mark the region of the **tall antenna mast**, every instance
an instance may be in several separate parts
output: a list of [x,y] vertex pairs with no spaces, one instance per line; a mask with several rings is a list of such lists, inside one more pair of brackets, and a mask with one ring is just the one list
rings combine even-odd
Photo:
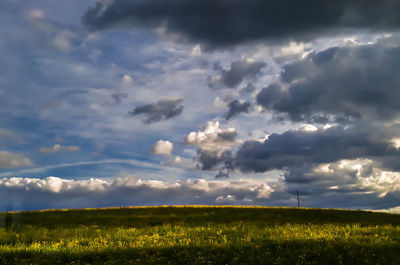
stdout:
[[298,207],[300,207],[300,200],[299,195],[299,191],[297,188],[297,197]]

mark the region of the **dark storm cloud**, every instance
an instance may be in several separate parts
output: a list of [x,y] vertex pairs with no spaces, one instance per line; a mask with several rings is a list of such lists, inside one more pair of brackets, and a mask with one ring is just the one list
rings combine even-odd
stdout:
[[229,46],[245,42],[257,40],[280,40],[284,39],[309,40],[319,35],[336,33],[346,30],[353,30],[368,29],[376,31],[383,31],[399,29],[400,23],[400,2],[396,0],[339,0],[335,1],[327,0],[302,0],[283,0],[279,1],[267,0],[226,0],[116,0],[112,2],[103,0],[88,10],[82,19],[83,23],[95,29],[101,29],[116,26],[150,28],[164,26],[169,33],[177,33],[190,40],[212,46]]
[[222,80],[223,84],[227,86],[232,88],[235,87],[241,83],[244,79],[249,78],[253,78],[260,74],[262,69],[266,64],[262,62],[251,62],[246,60],[242,60],[240,61],[235,61],[231,63],[231,66],[229,70],[222,70]]
[[257,102],[266,109],[273,110],[277,113],[286,114],[294,121],[307,120],[313,122],[326,122],[330,121],[341,122],[363,118],[388,120],[399,114],[400,108],[400,78],[400,49],[397,43],[389,45],[390,39],[384,39],[373,45],[367,45],[337,48],[332,48],[322,52],[312,54],[300,61],[289,64],[284,67],[280,83],[273,84],[263,89],[257,96]]
[[267,65],[262,62],[252,62],[244,59],[232,62],[228,70],[224,69],[219,65],[214,65],[214,71],[218,73],[219,78],[208,77],[208,85],[210,88],[217,89],[223,87],[234,88],[241,84],[245,80],[252,80],[261,74],[261,70]]
[[180,115],[183,111],[184,107],[180,104],[184,99],[164,99],[154,103],[137,107],[133,110],[128,113],[133,116],[140,115],[146,116],[143,122],[148,124],[165,120],[171,119]]
[[231,168],[232,162],[232,154],[231,150],[226,150],[222,152],[218,150],[214,150],[202,149],[201,148],[197,150],[197,160],[199,164],[196,166],[202,170],[210,170],[215,169],[218,165],[222,165],[224,169],[225,168]]
[[225,118],[228,120],[240,114],[241,113],[248,113],[251,105],[251,103],[247,101],[242,103],[238,100],[231,101],[228,105],[229,110],[228,111],[225,115]]
[[308,164],[317,165],[323,163],[329,163],[344,159],[370,158],[372,157],[380,159],[387,157],[399,156],[400,152],[392,146],[386,139],[374,138],[368,130],[362,130],[354,128],[344,128],[340,126],[336,126],[329,129],[321,129],[313,132],[292,130],[279,134],[272,134],[265,142],[255,141],[247,141],[241,146],[236,155],[235,162],[235,167],[245,172],[263,172],[275,169],[280,169],[301,167]]

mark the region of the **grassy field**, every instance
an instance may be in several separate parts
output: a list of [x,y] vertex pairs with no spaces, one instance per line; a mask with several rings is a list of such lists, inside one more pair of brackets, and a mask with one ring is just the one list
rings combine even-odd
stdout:
[[315,209],[247,207],[191,207],[149,207],[23,212],[8,214],[0,213],[0,224],[4,224],[0,231],[0,264],[187,264],[400,264],[400,215],[359,211]]

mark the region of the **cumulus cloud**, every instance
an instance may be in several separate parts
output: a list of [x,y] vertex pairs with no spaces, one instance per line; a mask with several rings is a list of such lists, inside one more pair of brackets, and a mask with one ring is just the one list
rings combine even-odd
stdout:
[[241,113],[248,113],[251,105],[251,103],[247,101],[246,102],[242,102],[238,100],[231,101],[228,105],[229,110],[228,111],[225,115],[225,117],[227,120],[231,119],[235,117]]
[[237,201],[236,197],[233,195],[229,195],[231,194],[224,196],[220,196],[216,198],[215,202],[218,203],[225,204],[229,203],[233,203]]
[[155,154],[166,155],[166,156],[170,156],[173,149],[173,143],[172,143],[168,141],[159,140],[155,145],[150,148],[150,151]]
[[301,187],[303,192],[310,193],[315,195],[330,192],[344,193],[357,192],[362,194],[369,193],[374,193],[381,198],[387,195],[400,192],[400,173],[384,169],[380,162],[369,159],[345,159],[330,163],[323,163],[318,165],[310,166],[305,165],[301,167],[288,169],[284,176],[287,183],[296,185],[303,184]]
[[260,184],[262,185],[255,185],[250,188],[251,191],[253,191],[257,192],[257,194],[256,198],[261,199],[266,199],[270,198],[271,193],[275,192],[274,191],[274,190],[270,185],[264,184]]
[[331,48],[321,52],[311,54],[304,59],[284,66],[281,78],[281,82],[273,84],[263,89],[257,96],[257,102],[266,109],[271,110],[279,114],[285,114],[295,121],[305,120],[313,122],[347,122],[362,118],[388,120],[395,118],[400,112],[399,104],[400,96],[398,89],[400,85],[399,75],[400,63],[400,48],[396,45],[388,48],[387,42],[397,42],[393,40],[383,39],[374,45],[365,45]]
[[242,60],[231,62],[230,69],[227,70],[218,65],[214,65],[214,70],[218,73],[216,76],[208,77],[208,86],[215,89],[220,88],[224,85],[225,87],[232,88],[236,87],[241,84],[245,80],[252,80],[261,74],[261,69],[267,65],[262,62],[256,62],[245,59]]
[[11,153],[7,151],[0,151],[0,169],[18,168],[25,167],[29,167],[34,166],[33,162],[28,158],[20,154],[12,153]]
[[301,43],[291,42],[290,41],[289,45],[281,47],[280,49],[282,56],[287,56],[302,55],[302,56],[306,55],[307,49],[308,48],[312,45],[308,44],[307,44],[300,42]]
[[179,103],[182,103],[183,99],[164,99],[159,101],[155,103],[145,105],[137,107],[133,110],[128,113],[133,116],[140,115],[145,115],[144,123],[149,124],[160,121],[165,120],[171,119],[178,116],[182,114],[184,107]]
[[93,191],[99,191],[104,190],[105,186],[107,182],[99,179],[79,180],[63,179],[51,176],[44,179],[28,178],[4,178],[0,180],[0,187],[7,187],[16,189],[20,189],[28,191],[31,190],[38,190],[50,192],[54,193],[67,192],[72,190]]
[[[233,158],[231,150],[219,150],[201,149],[201,148],[197,150],[197,156],[196,158],[199,163],[198,166],[201,170],[212,170],[218,165],[222,164],[223,168],[221,169],[232,169],[232,158]],[[221,176],[222,172],[218,173],[217,177],[227,177],[227,175],[222,175]]]
[[232,169],[232,154],[231,149],[240,142],[236,139],[237,133],[235,128],[229,128],[223,129],[219,127],[220,125],[218,121],[214,122],[208,122],[201,131],[188,133],[190,134],[184,138],[184,144],[194,145],[198,147],[196,160],[199,162],[198,167],[203,170],[212,170],[218,165],[222,164],[224,169]]
[[149,0],[145,1],[135,0],[119,0],[111,1],[104,0],[96,3],[94,7],[90,8],[82,18],[83,23],[95,29],[101,29],[115,26],[153,28],[163,27],[167,33],[178,34],[197,43],[203,43],[210,47],[224,47],[251,41],[262,40],[276,41],[281,40],[291,40],[304,41],[323,35],[345,32],[355,32],[365,29],[375,31],[390,31],[398,29],[400,25],[400,3],[392,0],[383,0],[378,2],[374,0],[340,0],[336,1],[324,0],[317,1],[309,0],[302,1],[292,0],[273,1],[269,0],[250,0],[246,1],[238,0],[225,1],[219,0]]
[[79,146],[63,146],[59,144],[55,144],[54,146],[48,147],[43,147],[38,150],[39,152],[46,153],[50,153],[67,152],[78,152],[81,150]]
[[184,158],[180,156],[176,156],[174,157],[169,161],[168,162],[168,163],[178,165],[185,165],[190,164],[191,161],[188,159]]
[[128,87],[132,85],[133,84],[133,80],[131,76],[127,74],[125,74],[122,78],[120,82],[120,85],[124,87]]
[[365,165],[361,164],[361,169],[358,170],[357,174],[358,180],[358,184],[362,189],[370,190],[381,193],[378,195],[381,197],[385,196],[389,193],[397,192],[400,191],[400,172],[394,171],[385,170],[378,167],[373,167],[373,165],[367,164]]
[[191,51],[190,55],[193,56],[197,57],[202,55],[202,53],[201,46],[198,44],[194,46]]
[[225,150],[230,149],[237,143],[236,139],[237,133],[235,128],[220,128],[220,123],[217,121],[213,122],[209,120],[202,130],[195,132],[190,132],[188,136],[184,137],[184,143],[187,144],[194,145],[200,148],[210,150]]
[[54,208],[113,206],[187,204],[208,204],[212,205],[218,203],[234,198],[236,204],[246,204],[250,202],[267,203],[268,198],[267,191],[271,196],[274,192],[273,186],[269,189],[265,187],[275,184],[262,183],[252,180],[221,181],[200,179],[170,182],[155,180],[144,180],[137,177],[122,177],[114,179],[95,179],[95,178],[80,180],[64,179],[56,177],[48,177],[44,179],[30,178],[6,178],[0,179],[0,210],[4,209],[8,204],[12,203],[15,210],[22,210]]

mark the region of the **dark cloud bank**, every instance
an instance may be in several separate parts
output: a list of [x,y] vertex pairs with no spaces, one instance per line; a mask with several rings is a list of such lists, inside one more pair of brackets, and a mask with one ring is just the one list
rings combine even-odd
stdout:
[[304,131],[288,131],[282,134],[272,134],[267,141],[263,142],[257,141],[248,141],[243,144],[237,154],[236,159],[236,166],[245,171],[264,172],[270,170],[297,167],[307,164],[316,164],[334,162],[343,159],[356,159],[362,157],[368,157],[399,156],[400,152],[383,139],[373,139],[369,133],[355,129],[345,129],[339,126],[328,129],[318,130],[314,132]]
[[286,114],[294,121],[333,122],[341,122],[364,118],[389,120],[399,114],[400,108],[399,102],[400,98],[400,81],[398,77],[400,73],[400,48],[395,44],[397,40],[381,40],[377,45],[366,45],[338,48],[332,48],[319,53],[313,53],[303,60],[284,66],[280,83],[273,84],[263,89],[257,96],[257,102],[266,109]]
[[229,46],[245,42],[259,40],[309,40],[321,35],[327,35],[352,30],[366,29],[376,31],[385,31],[398,29],[400,25],[400,2],[396,0],[339,0],[335,1],[327,0],[302,0],[283,0],[279,1],[267,0],[233,0],[227,1],[215,0],[117,0],[112,3],[108,1],[101,1],[87,11],[82,19],[83,23],[95,29],[101,29],[116,26],[150,28],[164,26],[168,32],[177,33],[193,41],[216,47]]
[[[311,122],[324,124],[330,122],[337,123],[334,127],[311,132],[307,131],[288,131],[282,134],[272,134],[266,142],[248,141],[242,145],[237,155],[237,162],[242,171],[251,171],[262,172],[272,169],[281,169],[285,167],[298,167],[305,164],[315,164],[333,162],[343,159],[372,158],[381,159],[399,155],[398,149],[394,147],[391,141],[394,137],[399,137],[397,119],[400,113],[400,70],[400,49],[397,44],[397,37],[380,40],[377,44],[332,48],[318,53],[314,53],[302,60],[284,66],[281,81],[264,88],[257,96],[257,103],[265,108],[296,122]],[[395,163],[384,162],[386,166],[394,170],[400,169]]]
[[143,122],[148,124],[165,120],[171,119],[180,115],[183,111],[184,107],[180,104],[184,99],[164,99],[154,103],[145,105],[137,107],[133,110],[128,113],[133,116],[140,115],[146,116]]

